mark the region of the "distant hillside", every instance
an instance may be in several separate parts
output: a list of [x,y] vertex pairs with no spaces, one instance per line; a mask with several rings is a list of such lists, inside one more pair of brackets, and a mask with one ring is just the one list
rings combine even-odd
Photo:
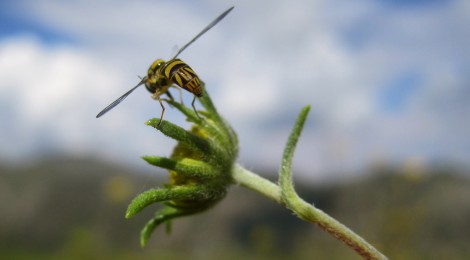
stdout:
[[[317,228],[294,217],[289,211],[249,190],[234,186],[226,199],[213,209],[197,216],[175,220],[172,235],[166,235],[163,228],[156,231],[147,248],[141,250],[138,245],[138,237],[141,228],[154,212],[155,206],[130,220],[125,220],[124,215],[127,205],[135,195],[147,189],[164,184],[167,172],[157,169],[152,173],[144,173],[91,160],[52,159],[22,168],[13,168],[9,165],[0,165],[0,205],[2,209],[0,216],[0,259],[171,259],[261,259],[360,259],[346,247]],[[441,169],[433,172],[414,174],[403,174],[391,168],[384,167],[369,173],[369,177],[352,182],[309,187],[297,185],[300,195],[351,228],[376,246],[392,259],[470,259],[470,180],[459,176],[455,170]]]

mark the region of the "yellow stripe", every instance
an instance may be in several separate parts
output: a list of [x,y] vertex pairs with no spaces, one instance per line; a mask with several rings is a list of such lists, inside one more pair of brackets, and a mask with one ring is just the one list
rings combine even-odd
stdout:
[[177,60],[173,60],[168,63],[165,67],[164,72],[165,77],[170,78],[171,75],[170,74],[173,68],[177,65],[181,64],[185,64],[184,62],[178,59]]
[[184,83],[182,79],[181,80],[181,76],[177,73],[175,73],[174,76],[174,80],[178,81],[176,82],[175,82],[178,86],[183,87],[184,87]]

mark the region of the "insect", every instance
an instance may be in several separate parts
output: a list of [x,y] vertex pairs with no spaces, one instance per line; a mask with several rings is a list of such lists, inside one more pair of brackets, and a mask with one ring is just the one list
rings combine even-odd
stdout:
[[[173,98],[169,92],[169,88],[178,86],[194,94],[194,97],[191,104],[197,116],[199,116],[194,105],[196,97],[201,97],[203,94],[201,83],[199,78],[195,72],[184,62],[176,57],[201,36],[223,19],[234,7],[233,6],[220,15],[208,25],[204,29],[185,45],[179,49],[173,58],[167,61],[160,59],[155,60],[150,66],[146,76],[142,78],[138,84],[116,100],[99,112],[96,118],[100,117],[116,106],[120,103],[139,86],[144,85],[148,91],[152,93],[152,98],[158,100],[162,108],[159,126],[161,125],[164,116],[165,108],[160,97],[163,94],[167,94],[171,100]],[[181,96],[181,88],[180,91]]]

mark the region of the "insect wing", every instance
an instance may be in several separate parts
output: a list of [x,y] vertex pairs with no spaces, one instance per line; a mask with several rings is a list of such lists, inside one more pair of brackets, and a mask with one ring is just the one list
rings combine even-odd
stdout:
[[100,112],[96,117],[97,118],[101,117],[103,115],[116,106],[122,101],[138,87],[144,83],[146,79],[146,77],[144,77],[138,84],[123,95],[109,105]]
[[202,35],[214,26],[224,18],[234,7],[233,5],[232,7],[227,10],[220,15],[213,21],[208,25],[197,35],[190,41],[180,49],[172,59],[173,60],[191,44],[195,41]]

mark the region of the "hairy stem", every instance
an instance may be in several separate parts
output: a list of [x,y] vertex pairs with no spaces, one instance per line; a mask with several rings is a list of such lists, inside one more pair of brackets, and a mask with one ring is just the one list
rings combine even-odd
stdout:
[[[306,202],[299,197],[297,197],[287,202],[290,210],[305,220],[315,224],[322,229],[343,242],[358,253],[365,259],[388,259],[386,257],[361,237],[348,228],[337,221],[321,210]],[[233,176],[234,180],[241,185],[256,191],[277,202],[286,206],[281,195],[281,188],[277,185],[266,179],[248,170],[237,164],[234,169]]]

